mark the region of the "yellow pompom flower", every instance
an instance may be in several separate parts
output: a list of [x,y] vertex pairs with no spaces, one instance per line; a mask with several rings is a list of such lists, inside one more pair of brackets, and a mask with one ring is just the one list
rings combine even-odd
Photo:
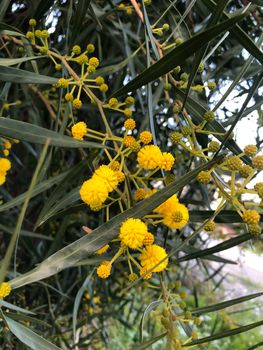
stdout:
[[132,130],[136,127],[136,123],[134,119],[130,118],[128,119],[124,122],[124,126],[126,130]]
[[100,86],[101,85],[104,83],[104,78],[102,76],[98,76],[97,78],[96,76],[95,82],[96,80],[96,84]]
[[140,188],[136,190],[134,196],[135,200],[138,201],[142,200],[146,198],[146,190],[144,188]]
[[89,205],[93,207],[99,206],[106,201],[106,200],[108,196],[108,190],[104,180],[103,180],[98,177],[94,178],[92,178],[88,180],[83,183],[80,189],[80,196],[83,201],[84,202]]
[[2,172],[6,172],[10,170],[11,166],[11,162],[6,158],[0,158],[0,171]]
[[144,238],[143,243],[144,246],[148,246],[153,244],[154,242],[154,235],[149,232],[148,231]]
[[109,244],[104,245],[103,247],[98,250],[97,250],[96,254],[101,255],[105,253],[109,248],[110,247]]
[[163,169],[167,171],[169,171],[171,170],[173,165],[175,161],[175,159],[171,153],[165,152],[162,155],[162,159],[160,165],[161,169]]
[[153,137],[152,138],[152,133],[149,131],[143,131],[140,135],[140,139],[143,143],[147,145],[148,144],[151,142]]
[[58,87],[65,88],[67,88],[69,83],[68,82],[65,78],[59,78],[57,83]]
[[107,92],[108,90],[108,85],[104,83],[102,84],[101,84],[99,88],[101,92]]
[[100,179],[104,181],[106,187],[108,192],[110,192],[117,188],[118,182],[118,178],[116,172],[111,169],[110,168],[109,166],[105,165],[101,165],[95,172],[92,178],[95,179],[99,178]]
[[140,271],[140,276],[144,278],[143,279],[147,280],[151,278],[152,277],[152,273],[151,272],[147,272],[148,269],[144,267],[145,268],[141,268]]
[[111,266],[110,262],[106,261],[102,262],[100,266],[97,269],[97,273],[99,277],[105,279],[110,276],[111,270]]
[[8,149],[4,149],[3,152],[4,156],[8,157],[10,152],[9,151]]
[[123,138],[123,142],[126,147],[130,147],[134,142],[136,142],[135,138],[132,136],[126,136]]
[[124,115],[127,117],[131,117],[132,115],[132,110],[128,108],[127,108],[123,110]]
[[72,102],[73,107],[77,109],[80,109],[82,107],[82,103],[80,99],[74,99]]
[[96,69],[99,65],[99,63],[100,63],[98,58],[96,57],[91,57],[89,60],[89,65],[94,66]]
[[259,155],[255,156],[252,160],[252,163],[253,167],[259,170],[263,170],[263,155]]
[[117,107],[119,103],[117,98],[110,98],[109,103],[108,101],[109,106],[113,108]]
[[246,224],[250,225],[253,224],[257,224],[260,220],[260,214],[255,210],[245,210],[243,214],[243,220]]
[[147,270],[153,270],[150,272],[160,272],[164,270],[167,267],[168,263],[168,257],[166,252],[165,249],[155,244],[153,245],[147,246],[143,249],[141,254],[139,257],[139,259],[143,268]]
[[6,175],[4,173],[0,173],[0,186],[4,184],[6,181]]
[[115,171],[115,173],[117,177],[118,183],[120,183],[124,181],[125,179],[125,174],[121,171]]
[[2,299],[9,295],[11,291],[11,287],[9,283],[8,282],[4,282],[0,284],[0,299]]
[[141,149],[138,153],[137,159],[139,164],[141,168],[143,168],[147,170],[152,170],[156,168],[161,164],[163,156],[161,151],[159,147],[154,145],[148,145],[141,148]]
[[189,214],[188,210],[183,204],[179,203],[177,203],[171,212],[165,214],[164,217],[163,223],[167,226],[172,229],[180,229],[184,227],[187,223],[189,219]]
[[5,148],[7,149],[11,149],[12,145],[10,141],[8,140],[4,140],[3,143]]
[[248,144],[250,145],[245,146],[244,151],[244,153],[248,156],[253,157],[251,156],[255,156],[258,151],[257,146],[252,144]]
[[169,213],[175,208],[178,203],[179,202],[176,194],[175,194],[172,196],[167,200],[159,206],[153,210],[153,211],[164,215]]
[[79,45],[74,45],[72,49],[72,52],[75,54],[79,55],[81,53],[81,49]]
[[72,102],[74,98],[72,93],[66,93],[65,98],[66,101],[71,102]]
[[79,140],[83,140],[83,139],[87,132],[87,126],[85,122],[78,122],[72,126],[71,131],[73,138]]
[[126,220],[121,226],[120,230],[119,239],[121,240],[122,244],[130,248],[134,249],[138,248],[143,245],[143,241],[148,232],[146,224],[144,223],[139,219],[129,218],[131,219]]
[[91,44],[88,44],[86,48],[88,53],[93,53],[95,50],[95,46],[94,45],[90,43]]
[[113,161],[108,165],[112,170],[117,171],[120,169],[120,163],[117,161]]

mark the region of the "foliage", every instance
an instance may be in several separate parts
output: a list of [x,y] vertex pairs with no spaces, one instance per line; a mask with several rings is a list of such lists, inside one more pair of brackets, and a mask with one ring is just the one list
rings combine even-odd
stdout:
[[[260,86],[262,79],[263,54],[260,50],[263,38],[259,24],[262,13],[260,2],[202,0],[198,1],[109,1],[99,0],[17,1],[3,0],[0,12],[0,81],[0,224],[1,242],[0,291],[1,345],[3,349],[162,349],[228,349],[230,345],[240,349],[260,347],[260,327],[263,323],[253,299],[262,296],[261,292],[246,295],[238,293],[231,298],[224,295],[225,266],[238,263],[218,254],[233,247],[261,246],[261,201],[263,197],[263,183],[258,180],[263,169],[260,134],[262,122]],[[257,132],[254,143],[241,148],[235,140],[236,127],[250,118],[252,112],[257,118]],[[219,234],[225,227],[228,237]]]

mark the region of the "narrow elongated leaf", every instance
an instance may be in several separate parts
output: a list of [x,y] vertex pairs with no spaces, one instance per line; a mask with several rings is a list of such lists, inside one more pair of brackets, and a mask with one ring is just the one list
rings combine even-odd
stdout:
[[[234,27],[230,28],[230,32],[235,35],[235,36],[241,45],[252,55],[261,62],[262,65],[263,61],[263,54],[260,50],[246,33],[240,26],[236,24]],[[208,8],[212,11],[216,5],[216,3],[212,0],[204,0],[204,2]],[[224,12],[223,13],[224,20],[230,18],[229,15]]]
[[[217,217],[213,220],[218,223],[243,223],[243,221],[239,214],[236,211],[232,210],[223,210],[216,216]],[[191,210],[190,212],[189,210],[190,220],[192,222],[204,222],[205,220],[210,218],[214,213],[214,211],[204,210],[205,211],[199,210]],[[261,216],[260,221],[263,222],[263,218]]]
[[17,306],[5,301],[1,299],[0,300],[0,306],[1,306],[8,309],[16,311],[22,313],[34,315],[35,313],[30,311]]
[[[32,192],[31,198],[32,198],[41,193],[47,190],[56,184],[60,182],[66,177],[69,172],[70,171],[66,171],[62,173],[47,180],[45,180],[36,185],[36,186]],[[0,205],[0,212],[2,212],[6,210],[8,210],[19,205],[23,202],[27,195],[27,191],[26,191],[4,204]]]
[[50,141],[50,145],[61,147],[82,148],[102,148],[106,147],[97,143],[88,141],[79,141],[72,138],[68,136],[62,135],[58,133],[48,129],[46,129],[36,125],[16,120],[9,119],[0,117],[0,134],[4,136],[38,144],[44,144],[48,138]]
[[149,348],[149,346],[150,346],[166,336],[167,334],[167,332],[166,332],[162,333],[162,334],[151,339],[146,341],[141,344],[137,344],[136,346],[131,349],[135,350],[143,350]]
[[54,84],[58,81],[55,78],[38,74],[28,71],[16,68],[10,67],[0,66],[0,79],[1,81],[18,83],[22,83],[43,84]]
[[222,150],[229,138],[231,134],[238,122],[241,118],[243,114],[243,113],[254,94],[256,93],[262,81],[263,77],[263,72],[256,77],[252,87],[251,87],[247,96],[238,113],[235,118],[235,119],[232,124],[221,143],[219,150],[215,153],[215,156]]
[[226,250],[238,245],[239,245],[251,239],[251,234],[247,233],[246,234],[240,235],[223,242],[213,247],[198,251],[177,259],[177,262],[187,261],[189,260],[198,258],[203,257],[207,255],[212,254]]
[[74,43],[81,30],[85,16],[89,8],[91,1],[92,0],[79,0],[77,3],[76,8],[75,15],[74,13],[72,28],[73,28],[72,32],[71,43]]
[[129,209],[113,218],[112,219],[96,229],[90,234],[83,237],[55,253],[43,262],[33,270],[10,281],[13,288],[17,288],[23,285],[46,278],[64,269],[74,265],[82,259],[86,258],[91,254],[96,251],[109,242],[118,235],[119,227],[124,220],[130,217],[139,218],[144,216],[166,200],[172,195],[178,191],[196,177],[199,172],[212,166],[223,159],[225,155],[222,155],[212,161],[202,165],[179,178],[176,183],[173,183],[141,202],[136,204],[133,208]]
[[[197,124],[201,123],[204,119],[203,118],[204,114],[206,113],[208,109],[207,109],[193,98],[189,96],[188,97],[185,105],[186,105],[187,110],[191,113],[192,120]],[[222,125],[218,122],[214,120],[208,124],[208,129],[217,132],[222,133],[226,133],[226,131]],[[243,152],[242,151],[235,141],[231,139],[226,142],[226,147],[230,150],[235,154],[239,154]],[[175,88],[175,91],[178,97],[179,97],[184,100],[185,94],[182,90]],[[251,161],[249,157],[243,155],[242,160],[246,163],[251,165]],[[215,137],[220,141],[221,141],[225,138],[224,137],[219,135],[215,135]]]
[[231,330],[225,331],[221,333],[206,337],[195,340],[189,343],[187,343],[187,346],[190,346],[198,344],[210,342],[215,340],[220,339],[227,337],[236,335],[241,333],[246,332],[252,329],[260,326],[263,325],[263,321],[259,321],[248,325],[236,328]]
[[32,331],[32,330],[17,322],[5,315],[4,319],[8,325],[9,329],[20,341],[34,350],[61,350],[60,348],[45,339]]
[[0,66],[5,66],[5,67],[14,65],[19,64],[24,62],[41,58],[43,58],[46,56],[33,56],[29,57],[13,58],[0,58]]
[[256,298],[263,295],[263,293],[256,293],[245,296],[226,301],[212,305],[207,306],[203,307],[196,308],[191,310],[192,313],[195,314],[200,314],[212,312],[227,308],[237,304],[242,303],[249,300]]
[[144,321],[145,319],[151,312],[153,310],[158,306],[163,303],[164,303],[163,300],[158,300],[150,303],[144,311],[141,319],[140,326],[140,339],[141,343],[143,341],[143,337]]
[[179,46],[174,49],[153,65],[147,69],[138,76],[133,80],[113,94],[113,96],[119,96],[135,90],[144,85],[168,73],[175,67],[181,64],[191,55],[218,35],[226,31],[232,26],[243,18],[244,18],[245,14],[241,14],[210,28],[202,33],[196,35]]
[[[198,68],[207,49],[207,45],[201,48],[197,53],[197,54],[193,63],[193,67],[191,71],[189,79],[187,83],[187,88],[186,90],[182,108],[184,108],[185,104],[186,101],[189,94],[192,83],[194,81]],[[207,29],[211,27],[216,24],[217,24],[225,7],[228,2],[228,0],[222,0],[218,2],[216,7],[215,7],[213,12],[207,23]]]

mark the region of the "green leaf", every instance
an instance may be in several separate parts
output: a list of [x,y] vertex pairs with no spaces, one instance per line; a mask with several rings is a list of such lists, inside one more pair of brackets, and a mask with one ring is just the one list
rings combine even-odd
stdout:
[[[241,217],[236,211],[232,210],[223,210],[216,216],[217,217],[213,220],[218,223],[243,223],[243,221]],[[190,220],[192,222],[204,222],[205,220],[210,218],[214,213],[214,211],[206,210],[191,210],[190,212],[189,210]],[[263,222],[263,217],[261,217],[259,221]]]
[[77,3],[76,8],[73,19],[72,24],[71,42],[72,44],[75,43],[77,37],[78,37],[82,27],[85,17],[86,14],[89,8],[91,1],[92,0],[79,0]]
[[[41,224],[57,212],[62,209],[66,208],[70,204],[75,203],[71,201],[69,204],[67,201],[63,200],[68,197],[68,187],[72,186],[72,182],[77,178],[81,181],[81,176],[83,172],[88,166],[88,161],[89,160],[85,159],[69,170],[66,175],[64,181],[60,182],[59,186],[53,191],[51,195],[46,201],[41,211],[35,224],[35,228]],[[75,197],[76,201],[80,199],[79,195]],[[75,193],[78,193],[79,188],[75,189]],[[59,204],[63,203],[62,206]]]
[[263,79],[263,72],[256,77],[254,82],[252,86],[249,90],[249,92],[245,100],[235,118],[231,126],[227,132],[221,144],[219,149],[215,154],[215,156],[222,150],[224,146],[227,142],[231,134],[238,122],[241,118],[245,110],[253,96],[258,90],[259,86],[260,87],[262,79]]
[[[252,55],[261,62],[262,65],[263,61],[263,55],[261,51],[260,50],[246,33],[239,25],[235,25],[234,27],[230,29],[230,32],[235,35],[240,44]],[[204,0],[204,2],[208,8],[212,11],[216,4],[213,0]],[[224,12],[223,13],[223,17],[226,19],[230,18],[230,16]]]
[[213,247],[198,251],[185,256],[181,257],[177,259],[177,262],[187,261],[189,260],[198,258],[203,257],[207,255],[212,254],[226,250],[238,245],[239,245],[251,239],[251,234],[247,233],[246,234],[240,235],[236,237],[229,239],[228,240],[214,246]]
[[25,37],[25,35],[16,28],[12,26],[8,25],[5,23],[0,22],[0,35],[5,35],[16,36],[20,36]]
[[48,138],[43,148],[41,153],[35,170],[28,189],[26,197],[20,212],[18,218],[14,231],[9,243],[4,257],[1,261],[0,272],[0,283],[4,282],[7,271],[9,265],[20,233],[26,212],[31,196],[33,190],[36,184],[39,173],[42,166],[44,162],[47,152],[49,144]]
[[[193,82],[198,70],[198,68],[200,64],[207,49],[207,45],[205,46],[204,46],[198,51],[196,56],[193,62],[193,67],[191,71],[190,76],[187,83],[187,88],[185,93],[185,97],[183,103],[182,109],[184,108],[187,98],[189,94],[192,83]],[[206,28],[208,29],[217,24],[225,7],[229,0],[222,0],[217,3],[217,5],[208,21]]]
[[[193,98],[189,96],[188,97],[186,103],[186,107],[192,118],[195,123],[198,124],[202,122],[204,114],[206,113],[208,109],[207,109]],[[226,133],[226,131],[222,125],[218,122],[214,120],[208,124],[208,128],[206,129],[221,133]],[[243,152],[233,139],[227,141],[225,146],[235,154],[239,154]],[[182,99],[186,98],[185,97],[185,93],[179,89],[175,88],[176,95]],[[251,165],[251,161],[249,157],[243,155],[242,160],[246,163]],[[215,135],[216,138],[220,141],[221,141],[225,138],[223,136]]]
[[94,142],[86,141],[78,141],[71,137],[63,135],[48,129],[46,129],[36,125],[16,120],[9,119],[0,117],[0,134],[4,136],[38,144],[44,144],[48,138],[50,141],[50,145],[55,146],[61,147],[82,148],[105,148],[105,146],[99,144]]
[[80,195],[79,193],[80,187],[77,187],[72,190],[68,193],[54,205],[42,216],[38,219],[36,223],[36,227],[40,226],[63,209],[64,210],[73,204],[80,200]]
[[34,315],[35,313],[30,311],[17,306],[5,301],[1,299],[0,300],[0,306],[4,307],[8,309],[16,311],[22,313]]
[[[47,180],[45,180],[36,185],[32,192],[31,197],[32,198],[41,193],[47,190],[56,184],[60,182],[69,174],[70,170],[68,170],[64,172]],[[0,212],[2,212],[6,210],[8,210],[19,205],[23,202],[27,195],[27,191],[26,191],[4,204],[0,205]]]
[[32,56],[30,57],[12,58],[0,58],[0,68],[1,66],[5,66],[5,67],[14,65],[19,64],[24,62],[41,58],[45,58],[47,56]]
[[195,340],[191,342],[184,346],[190,346],[198,344],[210,342],[215,340],[220,339],[227,337],[236,335],[241,333],[246,332],[252,329],[260,326],[263,325],[263,321],[259,321],[248,325],[239,327],[237,328],[222,332],[221,333],[206,337]]
[[10,331],[24,344],[30,347],[31,349],[36,350],[61,350],[60,348],[45,339],[32,331],[32,330],[17,322],[7,316],[4,316],[4,319],[7,324]]
[[179,178],[176,182],[169,185],[155,194],[139,203],[136,204],[133,208],[129,209],[113,218],[93,231],[92,234],[87,235],[72,243],[55,253],[44,261],[33,270],[10,281],[12,288],[17,288],[23,285],[46,278],[64,269],[74,265],[82,259],[86,258],[93,253],[109,242],[118,235],[119,228],[122,222],[129,217],[140,218],[147,214],[174,194],[195,178],[200,171],[207,169],[223,159],[225,155],[223,155],[202,165]]
[[212,312],[230,307],[237,304],[253,299],[263,295],[263,293],[256,293],[245,296],[226,301],[212,305],[207,306],[203,307],[196,308],[191,310],[192,313],[195,314],[200,314]]
[[0,66],[0,79],[1,81],[18,83],[47,84],[53,84],[57,83],[57,79],[52,77],[42,75],[38,74],[28,71],[16,68],[10,67]]
[[158,300],[150,303],[144,311],[141,319],[140,326],[140,342],[143,342],[143,337],[144,321],[145,319],[151,312],[153,310],[158,306],[161,304],[165,303],[164,302],[163,300]]
[[168,73],[175,67],[181,64],[191,55],[197,51],[203,46],[220,34],[226,31],[237,22],[244,18],[245,14],[241,14],[208,29],[201,33],[196,35],[171,51],[167,54],[161,59],[143,72],[133,80],[123,87],[114,93],[113,96],[120,96],[135,90],[144,85]]
[[141,344],[138,344],[133,347],[133,350],[142,350],[146,349],[150,346],[166,336],[167,334],[167,332],[165,332],[157,336],[152,338],[152,339],[146,341]]

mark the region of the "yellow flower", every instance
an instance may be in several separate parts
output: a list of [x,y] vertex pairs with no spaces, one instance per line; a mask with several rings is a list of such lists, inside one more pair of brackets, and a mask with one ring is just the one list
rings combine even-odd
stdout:
[[104,83],[102,84],[101,84],[99,88],[101,92],[107,92],[108,90],[108,85]]
[[83,139],[87,132],[87,126],[85,122],[79,122],[75,124],[74,124],[71,129],[72,134],[73,138],[77,139],[78,140],[83,140]]
[[144,238],[143,243],[143,245],[148,246],[153,244],[154,242],[154,235],[149,232],[148,231]]
[[72,49],[72,52],[75,54],[79,55],[81,53],[81,49],[79,45],[74,45]]
[[106,279],[110,275],[111,271],[111,266],[110,262],[106,261],[103,261],[99,267],[97,269],[97,273],[100,278]]
[[119,171],[120,167],[120,163],[117,161],[113,161],[108,165],[112,170],[117,171]]
[[177,203],[171,212],[165,214],[164,217],[163,223],[167,226],[172,229],[180,229],[184,227],[187,223],[189,219],[189,214],[188,210],[183,204],[179,203]]
[[93,207],[100,206],[107,199],[108,195],[108,190],[104,180],[103,180],[98,177],[96,178],[92,178],[84,182],[81,187],[80,192],[81,199],[87,204]]
[[[166,252],[165,249],[159,246],[154,244],[154,245],[147,246],[143,249],[142,253],[139,257],[142,267],[146,269],[147,270],[151,270],[152,268],[154,269],[150,272],[160,272],[164,270],[167,267],[168,263],[168,257]],[[158,267],[156,265],[159,263]]]
[[152,170],[160,166],[160,165],[162,161],[162,153],[159,147],[154,145],[147,145],[142,148],[138,153],[137,159],[139,164],[141,168],[143,168],[147,170]]
[[130,118],[129,118],[124,122],[124,126],[126,130],[132,130],[136,127],[136,123],[134,119]]
[[162,159],[160,165],[161,168],[165,170],[169,171],[171,170],[173,165],[175,161],[175,159],[171,153],[165,152],[162,155]]
[[96,80],[96,84],[100,86],[100,85],[104,84],[104,78],[100,76],[98,76],[97,78],[96,76],[95,82]]
[[1,172],[5,172],[9,170],[10,170],[11,166],[11,162],[6,158],[0,158],[0,168]]
[[144,188],[140,188],[136,190],[134,196],[135,200],[137,201],[142,200],[146,198],[146,190]]
[[79,99],[74,99],[72,102],[73,107],[77,109],[80,109],[82,106],[82,101]]
[[250,225],[253,224],[257,224],[260,220],[260,214],[255,210],[245,210],[243,214],[243,221],[248,224]]
[[89,65],[94,66],[96,69],[99,65],[99,59],[96,57],[91,57],[89,60]]
[[11,291],[11,287],[9,283],[8,282],[4,282],[0,284],[0,299],[2,299],[9,295]]
[[104,245],[101,249],[100,247],[99,251],[98,249],[96,253],[99,255],[104,254],[109,248],[110,247],[109,244]]
[[143,242],[144,239],[147,234],[148,233],[146,224],[144,223],[139,219],[130,218],[124,222],[123,223],[120,229],[120,231],[119,238],[124,245],[130,248],[135,249],[141,246],[142,246]]
[[130,147],[134,142],[136,142],[135,138],[132,136],[126,136],[123,138],[123,142],[126,147]]
[[153,136],[152,138],[152,133],[149,131],[143,131],[140,135],[140,140],[145,144],[149,144],[152,140]]
[[125,174],[121,171],[115,171],[115,173],[117,177],[118,182],[120,183],[124,181],[125,179]]
[[6,181],[6,176],[5,175],[0,173],[0,186],[3,185]]
[[178,203],[179,202],[176,194],[175,194],[172,196],[167,200],[159,206],[152,211],[165,215],[166,214],[167,214],[173,210],[173,209]]
[[109,193],[110,192],[117,188],[118,182],[118,178],[116,172],[111,169],[106,165],[101,165],[95,172],[92,178],[97,179],[95,178],[99,178],[102,179],[105,183],[106,187]]
[[140,271],[140,276],[144,278],[142,279],[145,279],[146,280],[151,278],[152,277],[152,273],[151,272],[147,273],[147,268],[143,267],[145,268],[141,268]]
[[3,143],[5,148],[7,149],[11,149],[12,145],[10,141],[8,140],[4,140]]

